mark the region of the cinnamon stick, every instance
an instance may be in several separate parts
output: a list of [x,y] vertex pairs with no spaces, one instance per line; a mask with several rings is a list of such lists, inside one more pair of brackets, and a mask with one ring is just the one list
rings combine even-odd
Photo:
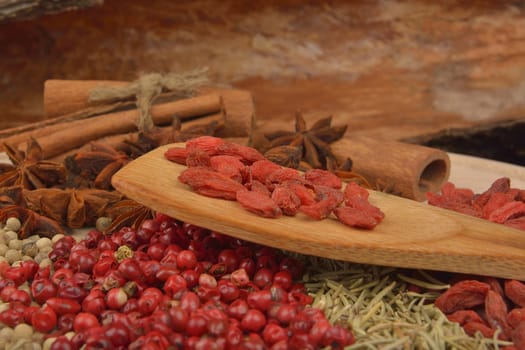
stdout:
[[[137,110],[131,110],[111,113],[65,123],[67,126],[51,133],[36,138],[43,150],[43,155],[45,159],[53,157],[66,152],[73,148],[79,147],[84,144],[96,139],[111,135],[128,133],[136,130],[136,121],[139,115]],[[217,113],[223,110],[222,102],[218,94],[209,94],[157,105],[153,105],[151,111],[155,125],[164,125],[171,124],[172,120],[175,115],[183,120],[194,117]],[[23,149],[24,144],[18,144],[19,148]],[[0,140],[10,142],[9,138],[6,140]]]
[[[95,139],[90,141],[95,141],[99,143],[103,143],[114,148],[126,140],[133,141],[138,140],[138,132],[130,132],[128,133],[116,134]],[[182,123],[182,130],[183,130],[191,126],[209,123],[213,121],[220,121],[224,122],[224,114],[222,113],[211,114],[203,117],[187,120]],[[49,160],[57,162],[61,162],[69,156],[81,152],[90,150],[90,146],[88,143],[69,150],[61,154],[56,155],[48,159]],[[170,133],[174,132],[171,125],[158,128],[163,132]]]
[[352,171],[364,177],[371,185],[383,187],[385,191],[407,198],[422,201],[426,200],[426,192],[437,192],[448,179],[450,171],[450,161],[447,153],[437,149],[394,141],[377,140],[365,137],[353,137],[340,140],[331,145],[333,152],[342,159],[351,158],[353,163]]
[[92,107],[88,102],[88,98],[91,90],[100,87],[123,87],[130,83],[123,81],[101,80],[59,80],[53,79],[45,81],[44,86],[44,113],[47,118],[51,118],[65,115]]

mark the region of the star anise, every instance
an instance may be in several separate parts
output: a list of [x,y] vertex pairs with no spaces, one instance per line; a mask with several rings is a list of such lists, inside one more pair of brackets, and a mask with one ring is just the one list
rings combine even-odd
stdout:
[[140,228],[141,225],[145,220],[154,218],[154,212],[149,208],[131,199],[124,199],[111,207],[107,212],[108,216],[112,218],[112,222],[105,232],[110,233],[116,231],[125,226],[130,227],[136,230]]
[[67,158],[65,162],[68,169],[73,173],[85,179],[92,181],[95,188],[107,190],[111,189],[111,177],[132,159],[123,152],[118,151],[111,147],[101,142],[91,142],[91,151],[81,152]]
[[66,180],[66,169],[62,164],[43,160],[43,156],[42,149],[36,140],[32,138],[27,141],[26,152],[22,151],[8,144],[4,144],[5,150],[13,165],[3,165],[0,169],[0,187],[9,186],[20,186],[26,189],[32,189],[49,187],[61,184]]
[[261,138],[259,134],[255,147],[266,154],[270,155],[273,161],[285,166],[291,166],[282,162],[290,162],[290,157],[297,157],[296,152],[293,152],[293,147],[298,148],[300,156],[299,168],[315,168],[326,169],[332,167],[337,167],[337,160],[331,149],[330,144],[331,143],[342,138],[347,129],[347,125],[339,126],[331,126],[332,118],[331,116],[317,120],[309,129],[301,113],[297,112],[295,118],[295,131],[278,131],[266,134]]
[[224,126],[220,122],[216,120],[206,123],[193,124],[182,129],[182,124],[181,120],[176,116],[173,121],[173,132],[174,142],[184,142],[190,139],[201,136],[213,136]]
[[38,235],[48,237],[50,238],[57,234],[62,234],[65,232],[62,228],[55,220],[48,218],[22,206],[14,205],[0,208],[0,222],[4,222],[11,217],[15,217],[19,219],[22,224],[21,228],[18,231],[18,235],[21,240],[32,235]]
[[106,210],[122,199],[122,195],[115,191],[108,191],[96,189],[62,189],[53,188],[49,189],[40,189],[29,191],[23,191],[23,196],[25,204],[27,208],[56,221],[61,224],[71,228],[79,228],[85,226],[93,226],[97,218],[105,215]]
[[12,205],[21,205],[24,203],[22,194],[23,190],[20,186],[10,186],[8,187],[0,187],[0,208]]

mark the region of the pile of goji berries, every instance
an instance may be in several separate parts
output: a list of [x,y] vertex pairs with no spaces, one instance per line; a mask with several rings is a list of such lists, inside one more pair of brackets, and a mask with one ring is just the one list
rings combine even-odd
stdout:
[[[525,349],[525,284],[515,280],[507,280],[486,277],[477,279],[465,279],[457,282],[436,300],[435,305],[446,314],[449,320],[460,323],[468,335],[480,332],[486,337],[493,337],[496,331],[499,339],[513,341],[514,347],[507,348]],[[525,230],[525,190],[510,187],[510,178],[505,177],[496,180],[486,191],[480,194],[476,194],[470,189],[457,188],[451,183],[446,183],[439,194],[427,194],[429,204],[456,211],[513,227],[518,229]]]
[[427,193],[428,204],[456,211],[465,214],[485,219],[494,222],[499,223],[519,229],[525,230],[525,190],[511,187],[509,178],[504,177],[494,181],[492,185],[484,192],[480,194],[475,194],[471,189],[461,188],[457,188],[450,182],[446,183],[442,188],[440,193]]
[[259,152],[253,148],[226,141],[222,139],[209,136],[204,136],[187,141],[185,148],[175,147],[165,151],[165,157],[169,160],[189,166],[179,177],[180,182],[188,185],[197,193],[211,197],[237,201],[247,210],[263,217],[274,218],[284,215],[293,216],[300,212],[315,220],[325,219],[333,213],[339,221],[346,225],[370,230],[384,219],[384,213],[368,201],[368,191],[354,183],[349,184],[342,192],[342,181],[331,172],[319,169],[312,169],[301,175],[297,170],[280,166],[268,160]]
[[479,331],[485,337],[490,338],[494,337],[496,332],[498,339],[511,341],[515,344],[506,348],[506,350],[517,349],[525,349],[525,284],[515,280],[507,280],[503,281],[493,278],[484,278],[480,280],[474,279],[465,279],[456,283],[436,299],[435,304],[441,311],[445,313],[450,321],[457,322],[462,326],[466,333],[472,336]]
[[11,328],[24,322],[53,340],[51,349],[264,349],[314,349],[328,346],[339,350],[355,340],[347,328],[329,323],[323,312],[310,306],[312,298],[305,293],[304,285],[293,282],[302,275],[302,266],[298,261],[274,249],[256,245],[188,224],[157,214],[154,220],[146,220],[138,230],[124,228],[108,236],[92,229],[79,243],[71,235],[57,240],[49,254],[52,264],[42,268],[33,261],[23,261],[17,266],[4,265],[0,270],[0,299],[10,306],[0,313],[0,322]]

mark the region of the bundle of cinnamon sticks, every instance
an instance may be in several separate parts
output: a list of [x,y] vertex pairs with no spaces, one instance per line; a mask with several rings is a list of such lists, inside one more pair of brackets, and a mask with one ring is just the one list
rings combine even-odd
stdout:
[[[44,159],[60,159],[83,148],[91,141],[103,142],[112,145],[137,136],[137,121],[139,114],[133,101],[123,101],[100,104],[92,104],[87,100],[90,93],[95,87],[121,87],[130,83],[118,81],[47,80],[44,86],[44,107],[46,120],[0,131],[0,152],[4,150],[5,143],[24,151],[27,139],[34,137],[42,147]],[[159,98],[159,102],[151,106],[151,113],[154,124],[159,128],[171,128],[175,116],[182,122],[182,128],[192,125],[216,121],[224,125],[221,129],[222,137],[248,137],[254,125],[254,108],[251,94],[246,91],[207,88],[199,92],[193,97],[169,101],[169,97]]]

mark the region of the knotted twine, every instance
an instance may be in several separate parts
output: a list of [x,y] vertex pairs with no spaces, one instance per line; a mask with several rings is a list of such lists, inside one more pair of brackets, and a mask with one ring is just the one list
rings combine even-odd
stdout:
[[209,68],[205,67],[181,73],[169,73],[165,74],[155,73],[142,74],[138,79],[123,87],[97,87],[90,91],[88,102],[96,104],[102,104],[126,101],[134,99],[139,112],[139,117],[136,123],[138,130],[143,131],[151,130],[155,125],[150,111],[155,99],[163,93],[169,92],[173,99],[181,99],[193,96],[198,88],[208,83],[207,72]]

